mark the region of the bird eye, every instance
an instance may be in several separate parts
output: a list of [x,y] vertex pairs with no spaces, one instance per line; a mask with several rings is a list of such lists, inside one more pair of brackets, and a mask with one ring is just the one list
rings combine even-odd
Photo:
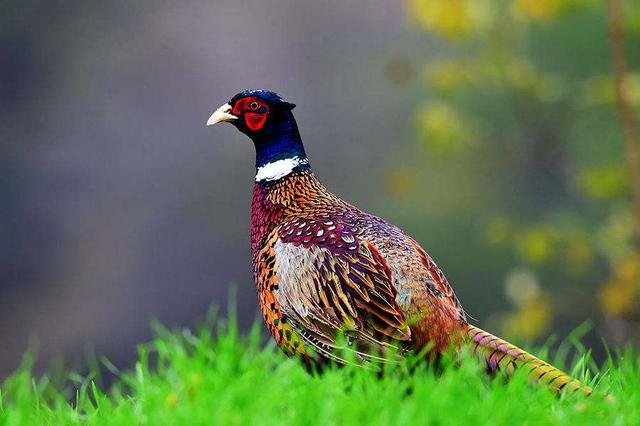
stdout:
[[253,110],[257,110],[259,107],[259,103],[257,101],[253,101],[249,103],[249,109]]

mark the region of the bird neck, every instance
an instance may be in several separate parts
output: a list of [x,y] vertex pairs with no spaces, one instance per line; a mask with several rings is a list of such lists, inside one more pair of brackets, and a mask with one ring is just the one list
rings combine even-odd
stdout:
[[310,167],[298,129],[295,119],[290,111],[286,111],[277,116],[271,117],[270,123],[260,132],[251,136],[256,150],[256,181],[268,181],[280,179],[296,170],[304,170]]
[[300,214],[308,206],[312,204],[316,206],[324,204],[326,207],[330,204],[335,205],[341,202],[327,190],[308,167],[302,170],[296,170],[281,179],[256,181],[254,185],[251,207],[251,246],[254,259],[265,245],[268,237],[276,226],[281,224],[284,219],[290,215]]

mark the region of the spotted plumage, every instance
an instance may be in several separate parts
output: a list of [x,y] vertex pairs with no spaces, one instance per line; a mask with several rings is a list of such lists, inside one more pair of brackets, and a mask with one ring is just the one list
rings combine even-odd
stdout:
[[485,359],[489,368],[509,371],[518,366],[527,365],[533,378],[555,389],[582,389],[586,394],[592,391],[559,370],[514,346],[469,324],[463,309],[443,272],[415,240],[399,228],[373,215],[363,212],[328,191],[311,170],[292,112],[293,106],[271,91],[252,90],[237,94],[210,117],[208,125],[227,120],[251,138],[256,148],[256,180],[253,191],[251,219],[251,246],[253,271],[261,311],[267,328],[280,347],[289,355],[299,355],[307,364],[331,360],[345,362],[345,351],[351,352],[356,363],[364,363],[372,359],[391,361],[409,351],[427,348],[429,356],[435,356],[449,347],[468,345]]

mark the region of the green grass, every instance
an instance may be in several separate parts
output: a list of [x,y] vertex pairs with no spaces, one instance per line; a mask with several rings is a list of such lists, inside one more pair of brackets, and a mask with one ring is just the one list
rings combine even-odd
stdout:
[[[91,379],[70,375],[74,386],[55,386],[45,377],[33,379],[28,362],[1,386],[0,405],[0,425],[93,424],[204,425],[289,424],[311,425],[392,424],[605,424],[609,425],[640,424],[640,357],[631,351],[613,357],[590,382],[596,389],[596,394],[588,398],[577,394],[558,397],[519,374],[507,381],[502,377],[488,378],[479,363],[466,358],[459,367],[451,365],[440,372],[414,360],[388,368],[382,373],[355,367],[331,368],[320,375],[309,375],[299,363],[280,354],[271,343],[263,344],[258,325],[246,336],[239,334],[234,324],[223,326],[219,322],[214,333],[204,326],[196,336],[187,331],[170,331],[158,329],[156,340],[140,347],[138,361],[133,371],[120,374],[114,387],[105,394]],[[580,375],[586,365],[584,359],[575,363],[574,373]],[[604,398],[603,393],[610,393],[614,398]]]

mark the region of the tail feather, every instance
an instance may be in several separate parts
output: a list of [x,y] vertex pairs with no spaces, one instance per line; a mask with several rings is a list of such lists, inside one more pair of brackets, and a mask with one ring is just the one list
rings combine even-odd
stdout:
[[592,389],[579,381],[571,378],[569,375],[525,351],[475,326],[468,325],[467,333],[470,338],[474,353],[482,356],[491,370],[502,370],[511,375],[516,368],[527,368],[531,378],[558,393],[565,391],[573,392],[580,391],[587,395],[592,394]]

